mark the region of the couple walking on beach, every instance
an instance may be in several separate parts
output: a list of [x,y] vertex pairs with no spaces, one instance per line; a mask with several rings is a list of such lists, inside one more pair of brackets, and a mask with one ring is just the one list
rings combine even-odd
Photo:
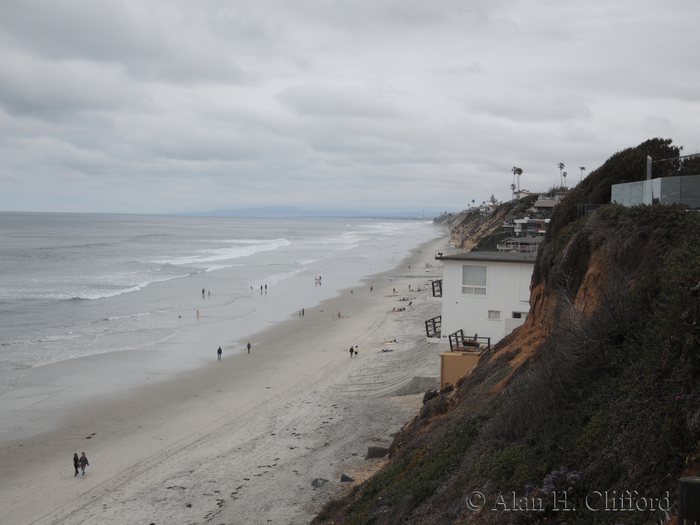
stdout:
[[[217,355],[219,360],[221,359],[222,355],[222,349],[220,346],[217,351]],[[251,344],[249,341],[247,344],[247,349],[249,355],[250,353],[251,348]]]
[[74,477],[78,475],[79,471],[79,467],[82,471],[82,475],[86,474],[85,473],[85,466],[89,466],[88,459],[83,451],[80,459],[77,454],[78,453],[74,453],[73,460],[75,472]]

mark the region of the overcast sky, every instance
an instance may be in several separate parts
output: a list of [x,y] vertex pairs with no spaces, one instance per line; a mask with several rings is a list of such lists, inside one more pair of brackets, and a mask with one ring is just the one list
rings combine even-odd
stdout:
[[560,182],[558,163],[565,162],[569,187],[580,181],[580,165],[593,171],[615,152],[654,137],[671,138],[688,153],[700,152],[700,2],[696,0],[586,0],[501,0],[1,0],[0,5],[0,211],[103,211],[156,213],[288,205],[311,209],[348,208],[372,210],[461,210],[494,194],[500,201],[511,198],[512,166],[522,168],[521,187],[541,192]]

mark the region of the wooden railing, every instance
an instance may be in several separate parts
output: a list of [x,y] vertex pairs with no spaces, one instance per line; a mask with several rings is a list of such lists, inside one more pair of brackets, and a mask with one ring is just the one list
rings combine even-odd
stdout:
[[450,351],[473,352],[490,349],[490,337],[479,337],[477,333],[470,337],[465,337],[462,328],[454,333],[448,336],[450,345]]
[[439,316],[425,321],[426,334],[428,338],[441,338],[441,316]]

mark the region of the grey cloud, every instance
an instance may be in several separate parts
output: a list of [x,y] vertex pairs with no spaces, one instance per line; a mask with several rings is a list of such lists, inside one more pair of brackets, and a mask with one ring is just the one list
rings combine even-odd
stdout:
[[590,118],[592,113],[589,103],[579,95],[575,94],[552,93],[545,89],[535,90],[528,90],[522,87],[522,90],[499,90],[495,93],[470,100],[467,104],[468,111],[485,113],[488,115],[516,122],[523,122],[538,123],[551,122],[560,123]]
[[105,110],[110,111],[130,106],[138,106],[140,100],[147,96],[141,89],[127,82],[119,68],[106,64],[90,63],[74,60],[47,62],[38,59],[32,55],[13,52],[0,53],[0,104],[9,114],[24,115],[53,119],[78,111],[87,110]]
[[399,118],[401,113],[387,93],[361,87],[341,86],[331,86],[319,84],[307,84],[284,89],[275,96],[280,103],[302,115],[358,117],[377,118]]
[[0,209],[148,211],[202,210],[243,205],[255,206],[285,202],[386,206],[386,194],[397,202],[460,210],[470,199],[509,198],[513,164],[524,169],[522,185],[536,192],[558,181],[557,162],[594,169],[615,151],[662,134],[695,151],[700,75],[700,33],[695,28],[696,0],[672,0],[663,6],[648,0],[592,1],[582,5],[548,1],[426,0],[258,0],[254,2],[206,0],[103,0],[5,0],[0,6]]
[[[236,38],[238,26],[229,27],[224,41],[218,38],[212,28],[217,28],[220,36],[224,31],[221,21],[208,19],[208,11],[184,11],[178,3],[152,2],[131,5],[117,0],[100,2],[80,1],[25,1],[7,0],[0,8],[0,29],[16,46],[31,50],[38,56],[57,61],[80,60],[118,65],[135,77],[147,79],[161,79],[179,82],[210,80],[219,81],[241,81],[244,75],[236,61],[236,48],[227,43]],[[254,32],[247,26],[238,38],[249,38]],[[218,26],[210,25],[216,21]]]

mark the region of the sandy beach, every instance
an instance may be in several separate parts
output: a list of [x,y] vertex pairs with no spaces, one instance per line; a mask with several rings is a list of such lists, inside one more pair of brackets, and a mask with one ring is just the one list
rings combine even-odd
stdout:
[[[252,336],[251,355],[240,349],[245,344],[228,333],[225,320],[209,324],[207,330],[194,330],[167,344],[195,344],[212,348],[210,364],[135,388],[127,388],[141,360],[155,358],[146,352],[120,352],[89,357],[51,366],[27,377],[26,396],[34,395],[47,383],[56,385],[57,412],[45,432],[25,432],[0,443],[0,523],[16,524],[121,524],[125,523],[168,524],[287,524],[308,522],[328,499],[341,495],[381,466],[381,460],[364,460],[368,445],[389,446],[393,434],[418,412],[426,386],[437,383],[441,345],[426,343],[423,321],[440,314],[440,303],[432,298],[429,281],[442,275],[433,255],[447,244],[446,238],[417,247],[398,268],[366,279],[363,284],[341,294]],[[85,384],[84,397],[68,409],[60,403],[60,384],[83,370],[104,370]],[[90,396],[106,381],[121,383],[123,393],[107,398]],[[85,475],[73,477],[72,453],[85,452],[90,462]],[[340,483],[343,472],[357,480],[352,483]],[[318,489],[311,486],[315,478],[329,481]],[[350,358],[349,346],[358,346],[358,356]],[[215,350],[221,344],[224,358],[217,361]]]

